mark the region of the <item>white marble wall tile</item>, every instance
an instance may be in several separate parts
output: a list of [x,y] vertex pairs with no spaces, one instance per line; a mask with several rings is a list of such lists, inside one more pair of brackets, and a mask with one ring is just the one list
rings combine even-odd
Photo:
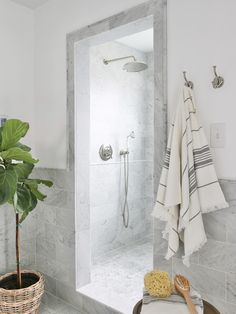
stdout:
[[200,265],[192,264],[190,268],[184,266],[182,261],[173,257],[173,275],[180,273],[187,277],[190,281],[193,288],[197,290],[201,293],[210,293],[214,296],[225,300],[226,292],[226,284],[225,286],[226,280],[225,273],[208,268]]
[[45,258],[53,260],[55,260],[56,256],[56,243],[52,241],[51,243],[50,239],[41,238],[37,238],[36,243],[36,252],[40,255],[45,256]]
[[[74,288],[75,290],[76,285],[75,270],[75,262],[67,264],[62,263],[57,260],[55,264],[56,269],[54,278],[57,280],[59,280],[69,286]],[[72,256],[71,258],[73,258]]]
[[208,239],[213,239],[217,241],[226,241],[226,222],[224,217],[225,211],[224,209],[223,211],[219,211],[211,213],[205,214],[203,215],[203,219],[204,225]]
[[45,281],[45,290],[50,293],[54,295],[56,295],[56,279],[49,276],[50,275],[44,274],[43,274]]
[[37,240],[39,243],[44,240],[48,241],[51,243],[56,243],[57,237],[57,232],[58,226],[57,228],[56,224],[51,224],[46,222],[42,224],[39,224],[37,227],[36,234],[37,232]]
[[172,272],[172,260],[169,260],[167,261],[164,256],[160,254],[161,255],[157,254],[154,254],[154,269],[155,269],[168,272],[171,276]]
[[236,245],[234,244],[230,244],[223,242],[219,242],[212,240],[208,239],[208,241],[199,252],[199,263],[210,268],[225,272],[236,272]]
[[90,229],[86,229],[88,230],[79,231],[76,235],[77,239],[76,244],[76,256],[77,256],[76,260],[77,266],[76,264],[77,274],[77,288],[87,284],[89,283],[91,279],[90,275],[91,261],[91,240]]
[[59,280],[56,280],[56,289],[57,293],[56,294],[60,299],[64,300],[73,305],[77,308],[81,310],[82,310],[83,302],[83,296],[79,293],[73,288],[71,288],[71,285],[67,285],[63,282]]
[[75,247],[73,246],[70,247],[61,243],[58,241],[57,240],[56,247],[56,257],[57,261],[65,267],[69,269],[73,269],[75,264]]
[[227,289],[226,294],[227,302],[229,302],[235,304],[235,310],[236,308],[236,274],[234,273],[227,273],[226,281],[227,279],[226,287]]
[[54,207],[55,212],[56,216],[56,224],[59,228],[61,227],[65,227],[63,228],[68,229],[73,231],[75,228],[75,212],[74,208],[70,208],[66,206],[64,207]]
[[[110,204],[99,207],[93,208],[91,209],[94,214],[95,218],[91,224],[91,240],[92,244],[93,260],[98,255],[107,252],[120,246],[125,246],[130,243],[147,237],[152,234],[152,220],[150,215],[146,217],[147,213],[148,205],[150,206],[150,199],[146,198],[141,199],[137,199],[131,200],[129,205],[130,213],[130,224],[128,228],[124,228],[121,215],[122,207],[117,208],[117,204]],[[149,209],[150,214],[151,209]]]
[[52,224],[50,225],[55,225],[56,223],[56,218],[57,208],[53,206],[49,205],[44,202],[38,204],[37,213],[37,217],[38,221],[40,219],[45,223]]
[[[15,271],[16,267],[15,254],[15,216],[13,208],[9,205],[2,205],[1,208],[0,231],[0,275],[10,271]],[[36,233],[34,233],[36,228],[36,210],[30,214],[22,225],[22,228],[20,229],[21,243],[21,264],[23,268],[34,268],[35,262]]]
[[61,169],[57,169],[39,168],[34,168],[33,172],[31,176],[33,178],[39,178],[43,179],[47,178],[47,180],[51,180],[53,183],[53,187],[57,189],[61,189],[66,190],[73,192],[73,187],[71,184],[72,179],[73,181],[74,173],[71,171]]
[[232,204],[229,209],[227,209],[226,213],[225,211],[223,216],[222,214],[222,219],[226,220],[225,221],[227,234],[227,242],[236,244],[236,227],[235,229],[236,223],[236,204]]
[[51,277],[51,278],[55,278],[56,272],[56,257],[55,257],[52,259],[48,258],[44,255],[43,255],[38,252],[37,251],[36,258],[36,266],[37,270]]
[[228,202],[236,200],[236,181],[230,180],[220,180],[220,183],[224,192],[226,199]]
[[98,206],[111,203],[111,201],[117,204],[119,202],[120,192],[119,193],[120,187],[120,180],[119,182],[120,174],[120,164],[108,164],[106,165],[96,165],[91,166],[90,187],[91,194],[90,199],[90,204],[93,208],[93,206]]

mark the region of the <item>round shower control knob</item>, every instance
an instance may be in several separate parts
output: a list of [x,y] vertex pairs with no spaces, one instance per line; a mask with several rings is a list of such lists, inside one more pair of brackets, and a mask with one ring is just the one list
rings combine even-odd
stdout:
[[113,153],[113,149],[112,149],[111,145],[104,145],[104,144],[100,147],[99,152],[99,154],[102,160],[106,161],[112,158]]

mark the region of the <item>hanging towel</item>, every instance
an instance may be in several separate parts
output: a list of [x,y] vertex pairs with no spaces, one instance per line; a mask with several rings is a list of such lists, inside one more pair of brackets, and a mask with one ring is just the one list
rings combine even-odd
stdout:
[[203,223],[202,214],[216,210],[228,207],[228,204],[225,199],[217,178],[210,150],[203,129],[198,122],[194,99],[191,88],[185,87],[181,93],[175,117],[170,130],[166,154],[157,195],[157,200],[152,215],[166,222],[166,227],[163,233],[163,237],[168,240],[168,247],[166,259],[170,258],[178,251],[180,238],[184,244],[184,252],[183,261],[185,265],[189,266],[189,259],[191,255],[202,247],[207,241]]

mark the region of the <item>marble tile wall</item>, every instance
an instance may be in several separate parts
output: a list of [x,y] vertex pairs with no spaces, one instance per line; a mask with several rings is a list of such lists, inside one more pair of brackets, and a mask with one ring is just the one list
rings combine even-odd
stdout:
[[[122,246],[127,245],[144,237],[150,237],[152,231],[150,215],[153,204],[152,191],[153,163],[153,80],[149,79],[153,72],[152,53],[147,54],[114,41],[90,48],[90,122],[91,128],[90,143],[90,202],[91,240],[92,260],[100,255]],[[126,149],[126,138],[131,131],[135,131],[135,139],[129,139],[129,159],[130,163],[129,176],[129,194],[130,224],[128,228],[124,229],[122,218],[122,207],[124,200],[124,187],[123,160],[119,153],[121,149]],[[137,73],[128,73],[122,69],[123,65],[131,60],[127,59],[105,65],[102,60],[116,58],[133,55],[139,60],[148,63],[148,70]],[[114,151],[113,158],[107,162],[102,161],[98,153],[101,144],[111,144]]]
[[[0,209],[0,275],[9,272],[16,270],[15,245],[15,218],[14,209],[9,205],[3,205]],[[22,228],[20,229],[21,251],[21,264],[23,268],[27,269],[31,269],[35,267],[36,257],[36,235],[35,231],[36,227],[36,212],[32,212],[27,218],[22,225]]]
[[236,202],[236,181],[221,180],[221,186],[231,207],[204,215],[204,223],[208,239],[208,241],[201,250],[192,257],[191,262],[191,266],[188,268],[183,265],[181,258],[181,253],[170,261],[166,261],[164,257],[166,250],[166,241],[161,238],[161,232],[164,226],[161,222],[157,223],[159,232],[159,236],[155,239],[156,243],[154,255],[155,268],[165,269],[172,273],[173,277],[177,273],[183,273],[189,278],[192,284],[201,294],[204,298],[215,305],[219,309],[221,314],[236,314],[236,294],[235,290],[236,286]]
[[[31,249],[23,254],[23,260],[26,259],[25,265],[28,267],[32,266],[45,274],[47,292],[44,299],[45,303],[50,307],[57,298],[61,298],[72,304],[83,313],[96,314],[114,314],[118,312],[77,292],[76,278],[89,268],[90,259],[89,246],[90,241],[89,214],[83,215],[83,213],[89,213],[89,205],[84,185],[88,183],[87,170],[79,178],[80,189],[76,191],[80,194],[79,217],[75,205],[75,137],[85,133],[87,137],[88,132],[83,132],[83,128],[88,124],[82,110],[83,115],[76,115],[77,106],[74,87],[75,83],[75,45],[78,41],[81,47],[84,39],[92,38],[96,35],[109,37],[112,33],[107,30],[112,30],[120,34],[125,30],[144,31],[142,21],[147,24],[153,24],[152,16],[154,20],[154,42],[156,55],[154,67],[155,95],[154,114],[155,124],[157,128],[155,134],[155,167],[160,170],[160,162],[165,141],[166,99],[166,0],[153,0],[72,33],[67,36],[67,85],[68,89],[67,104],[68,158],[68,170],[36,169],[35,176],[50,179],[54,182],[54,187],[46,192],[48,196],[47,200],[39,206],[35,213],[31,215],[28,221],[29,225],[22,233],[26,232],[25,236],[29,241]],[[4,208],[0,208],[4,218],[0,220],[0,257],[0,273],[12,269],[7,258],[8,251],[13,251],[13,238],[10,234],[11,212]],[[81,150],[79,167],[83,167],[88,159],[86,152],[86,139]],[[87,108],[88,100],[84,89],[81,94],[80,104],[83,109]],[[79,57],[87,57],[87,46],[85,45]],[[75,125],[75,116],[80,118],[80,130]],[[79,77],[82,83],[87,79],[86,68],[84,74]],[[159,171],[155,171],[155,180],[158,180]],[[79,266],[76,273],[76,253]],[[86,64],[83,59],[81,63]],[[11,246],[7,245],[12,242]]]
[[35,169],[35,175],[40,178],[47,178],[54,182],[54,186],[49,189],[45,188],[45,193],[47,194],[47,198],[43,203],[39,203],[37,210],[37,226],[36,230],[37,234],[36,239],[36,265],[38,269],[47,275],[48,279],[53,278],[51,287],[56,288],[57,281],[75,288],[75,221],[74,198],[73,186],[71,184],[73,178],[73,174],[65,170],[39,169]]

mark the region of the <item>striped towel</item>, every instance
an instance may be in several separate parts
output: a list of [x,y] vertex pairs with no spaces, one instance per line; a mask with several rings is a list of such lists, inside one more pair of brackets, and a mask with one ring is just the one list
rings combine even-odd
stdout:
[[[186,302],[184,298],[176,292],[173,292],[170,297],[166,298],[162,298],[151,296],[144,288],[143,295],[143,304],[148,304],[151,302],[160,301],[170,303],[181,303],[186,304]],[[201,297],[196,291],[192,290],[191,289],[190,293],[192,300],[193,304],[200,307],[201,308],[203,308],[203,302]]]
[[162,172],[157,196],[157,200],[152,215],[166,222],[166,227],[163,233],[163,237],[168,240],[168,247],[166,259],[170,258],[179,250],[179,238],[184,242],[184,252],[183,261],[185,265],[189,266],[189,259],[191,255],[202,247],[207,241],[203,223],[202,214],[219,209],[228,207],[216,175],[211,154],[203,129],[198,122],[194,99],[191,88],[184,87],[181,94],[174,121],[171,125],[167,149]]
[[[169,314],[179,314],[177,313],[185,314],[189,313],[186,303],[183,297],[179,295],[175,292],[169,297],[167,298],[163,298],[153,297],[149,295],[147,291],[146,292],[144,288],[143,297],[143,302],[141,314],[146,314],[162,313]],[[193,302],[196,307],[197,312],[200,314],[204,313],[203,312],[203,302],[200,295],[195,291],[191,289],[190,294]]]

